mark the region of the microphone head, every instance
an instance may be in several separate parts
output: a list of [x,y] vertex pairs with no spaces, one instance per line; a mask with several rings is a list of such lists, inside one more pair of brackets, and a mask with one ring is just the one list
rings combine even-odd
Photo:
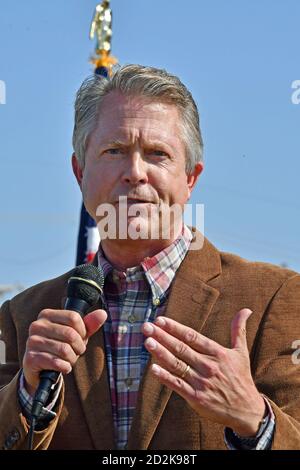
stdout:
[[83,264],[75,268],[72,275],[68,281],[68,285],[67,296],[70,298],[77,298],[83,300],[92,306],[98,301],[100,296],[103,292],[104,280],[104,275],[102,269],[93,265],[87,264]]

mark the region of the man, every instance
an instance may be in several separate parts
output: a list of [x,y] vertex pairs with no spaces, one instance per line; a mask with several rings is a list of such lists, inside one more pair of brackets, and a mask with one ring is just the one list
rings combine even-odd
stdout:
[[[32,397],[38,384],[40,370],[56,370],[62,373],[52,392],[34,437],[34,449],[295,449],[300,447],[300,382],[299,369],[292,359],[292,343],[300,337],[300,275],[268,264],[252,263],[230,254],[219,252],[206,238],[201,247],[193,248],[199,234],[183,224],[182,212],[203,169],[201,136],[197,108],[190,93],[178,79],[162,70],[130,64],[117,70],[110,80],[94,77],[84,82],[77,95],[75,111],[73,170],[82,192],[86,208],[99,224],[102,240],[94,263],[102,268],[105,277],[104,292],[104,309],[94,308],[82,319],[77,313],[63,309],[67,282],[71,272],[27,290],[2,306],[0,327],[7,349],[7,363],[1,366],[0,415],[0,441],[3,448],[26,448]],[[117,217],[106,218],[102,207],[113,209]],[[127,236],[120,235],[125,223]],[[181,209],[170,216],[174,206]],[[124,201],[129,212],[124,214]]]

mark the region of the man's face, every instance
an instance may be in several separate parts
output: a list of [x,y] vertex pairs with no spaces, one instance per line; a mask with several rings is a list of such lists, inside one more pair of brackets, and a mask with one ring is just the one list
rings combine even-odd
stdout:
[[127,97],[117,92],[112,92],[103,99],[97,125],[89,137],[85,157],[85,165],[83,171],[79,168],[77,160],[73,155],[73,169],[82,190],[85,206],[93,218],[99,222],[100,217],[96,216],[97,208],[99,213],[99,205],[107,203],[113,206],[118,214],[121,209],[119,202],[119,196],[127,196],[127,205],[133,212],[141,209],[141,215],[127,217],[127,224],[134,219],[144,231],[150,228],[149,219],[150,210],[154,213],[158,211],[160,207],[168,207],[178,203],[182,208],[189,198],[193,187],[202,169],[202,164],[198,164],[192,174],[188,176],[185,171],[185,147],[181,137],[180,118],[177,108],[173,105],[151,100],[142,96]]

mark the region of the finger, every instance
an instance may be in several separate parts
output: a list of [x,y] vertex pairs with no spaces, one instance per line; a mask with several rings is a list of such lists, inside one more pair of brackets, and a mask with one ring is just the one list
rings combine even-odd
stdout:
[[162,316],[158,316],[154,323],[171,335],[177,338],[182,341],[193,349],[201,353],[216,356],[222,346],[210,339],[199,333],[191,328],[179,323],[172,319]]
[[248,319],[252,313],[251,309],[245,308],[239,311],[235,316],[232,321],[231,326],[231,344],[233,349],[239,349],[244,350],[248,352],[247,340],[246,335],[246,324]]
[[86,333],[86,328],[83,320],[79,313],[74,311],[66,310],[58,310],[44,309],[39,313],[38,319],[44,318],[51,322],[63,325],[69,326],[76,330],[81,337],[85,339]]
[[165,347],[167,351],[173,354],[173,357],[180,358],[185,364],[189,364],[193,368],[198,371],[203,375],[207,376],[211,374],[212,362],[210,357],[202,354],[194,350],[182,341],[181,341],[160,328],[156,325],[148,322],[143,324],[142,330],[145,335],[154,339],[161,345]]
[[94,334],[95,332],[99,330],[102,325],[103,325],[107,318],[107,313],[103,310],[101,308],[90,313],[84,317],[84,322],[86,329],[87,333],[86,337],[88,338]]
[[172,374],[167,370],[158,364],[154,363],[151,367],[151,371],[158,380],[162,384],[174,391],[187,401],[191,403],[195,400],[197,394],[197,400],[200,401],[201,397],[201,392],[199,389],[196,391],[191,384],[184,380],[179,377]]
[[[178,377],[182,377],[184,375],[185,380],[191,379],[196,372],[191,368],[189,368],[189,372],[190,373],[186,374],[187,367],[187,363],[183,361],[175,356],[162,345],[152,338],[146,338],[145,345],[146,349],[150,352],[153,357],[154,361],[158,362],[161,366],[167,370],[172,374]],[[195,379],[195,377],[192,378]]]
[[72,368],[69,362],[55,356],[51,354],[46,352],[42,352],[28,351],[24,357],[23,366],[24,372],[26,377],[28,369],[31,373],[38,373],[43,370],[54,370],[62,373],[67,374],[71,372]]
[[32,322],[29,329],[29,336],[39,336],[69,344],[71,345],[76,355],[80,355],[83,354],[86,348],[84,340],[74,328],[64,325],[53,323],[49,321],[44,318]]
[[70,344],[38,336],[33,335],[28,338],[27,345],[28,350],[36,352],[45,352],[64,360],[68,362],[73,366],[76,362],[78,358]]

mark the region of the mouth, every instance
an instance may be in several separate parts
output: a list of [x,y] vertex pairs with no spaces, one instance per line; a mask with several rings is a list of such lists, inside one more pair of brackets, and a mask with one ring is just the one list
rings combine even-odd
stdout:
[[127,201],[128,203],[133,204],[148,203],[150,203],[150,201],[141,199],[136,199],[128,198]]
[[152,204],[153,202],[148,200],[137,198],[122,198],[121,202],[120,200],[116,201],[116,203],[126,204]]

